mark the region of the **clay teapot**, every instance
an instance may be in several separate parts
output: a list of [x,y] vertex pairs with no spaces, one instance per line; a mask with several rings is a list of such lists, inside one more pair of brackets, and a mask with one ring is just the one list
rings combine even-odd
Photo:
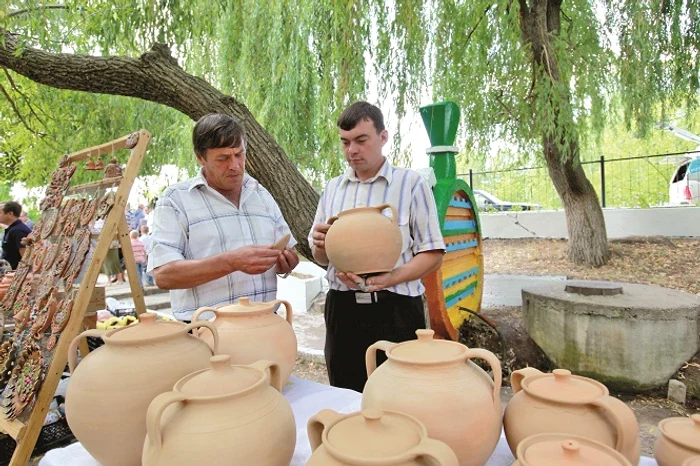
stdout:
[[[429,437],[446,443],[456,454],[461,466],[483,465],[495,449],[501,430],[501,412],[500,391],[502,374],[500,362],[494,354],[484,349],[471,349],[457,342],[433,339],[433,330],[416,330],[418,339],[397,344],[386,341],[379,341],[368,348],[366,355],[368,379],[363,392],[362,409],[371,409],[402,412],[417,418],[427,429]],[[491,367],[494,374],[493,382],[486,372],[471,362],[472,358],[484,359]],[[376,350],[384,351],[389,359],[376,369]]]
[[519,443],[517,450],[517,460],[511,466],[631,466],[630,462],[620,453],[610,447],[584,437],[561,434],[539,434],[528,437]]
[[[236,304],[220,306],[216,308],[201,307],[193,314],[192,321],[196,321],[203,312],[211,312],[215,315],[210,321],[217,329],[220,341],[217,353],[230,355],[232,364],[250,364],[261,359],[271,360],[279,365],[283,386],[287,383],[296,361],[297,349],[297,340],[292,325],[293,313],[289,302],[281,300],[257,303],[252,302],[246,297],[241,297]],[[202,328],[198,335],[212,346],[214,342],[212,335]],[[285,308],[285,319],[274,313],[277,304],[283,304]]]
[[309,440],[313,453],[306,466],[390,466],[394,465],[409,466],[425,465],[428,460],[437,466],[458,466],[458,461],[454,452],[445,443],[428,438],[426,429],[417,419],[402,413],[387,411],[369,410],[343,415],[327,409],[321,411],[309,419],[307,426]]
[[178,380],[172,391],[164,393],[155,398],[148,408],[147,419],[147,434],[143,447],[142,465],[149,466],[231,465],[288,466],[292,459],[296,443],[296,427],[293,413],[289,404],[280,392],[281,382],[278,366],[270,361],[259,361],[247,366],[231,366],[229,355],[218,355],[210,358],[211,368],[192,373]]
[[[403,242],[395,207],[389,204],[384,204],[374,207],[364,207],[346,210],[329,219],[327,223],[331,226],[326,234],[325,243],[326,252],[330,263],[340,272],[351,272],[359,275],[373,273],[388,272],[394,269],[402,251]],[[381,212],[387,208],[391,209],[392,218],[385,217]]]
[[658,424],[660,435],[656,442],[654,455],[659,465],[660,466],[678,466],[684,464],[684,461],[689,460],[696,456],[700,455],[700,414],[695,414],[689,417],[675,417],[664,419]]
[[638,435],[638,424],[633,412],[622,401],[610,396],[607,387],[592,379],[571,374],[569,370],[557,369],[550,373],[543,373],[531,367],[515,371],[511,375],[511,384],[514,395],[506,407],[504,418],[504,431],[511,450],[515,455],[519,442],[532,435],[544,433],[560,433],[585,437],[613,448],[624,455],[633,465],[638,464],[640,456],[640,447]]
[[[104,466],[136,466],[141,464],[141,452],[146,432],[146,413],[149,405],[156,396],[172,389],[174,383],[183,376],[209,366],[209,359],[213,353],[208,344],[187,332],[203,326],[209,328],[218,341],[217,329],[208,322],[198,322],[187,325],[177,322],[156,321],[156,314],[144,313],[139,316],[140,323],[110,331],[93,329],[81,333],[71,343],[69,351],[69,366],[72,376],[66,392],[66,417],[71,431],[91,455]],[[77,348],[80,340],[87,337],[100,337],[106,343],[77,362]]]

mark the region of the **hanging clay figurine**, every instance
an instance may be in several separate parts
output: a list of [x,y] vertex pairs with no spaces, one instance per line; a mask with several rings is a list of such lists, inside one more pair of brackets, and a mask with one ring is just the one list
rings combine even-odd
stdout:
[[123,172],[122,168],[118,164],[116,158],[112,158],[109,163],[104,169],[104,174],[105,172],[104,178],[112,178],[122,176],[122,172]]
[[104,163],[101,158],[99,159],[98,159],[95,165],[95,170],[103,170],[104,168]]
[[140,136],[139,132],[134,132],[128,136],[126,143],[126,148],[129,149],[133,149],[137,144],[139,140],[139,136]]

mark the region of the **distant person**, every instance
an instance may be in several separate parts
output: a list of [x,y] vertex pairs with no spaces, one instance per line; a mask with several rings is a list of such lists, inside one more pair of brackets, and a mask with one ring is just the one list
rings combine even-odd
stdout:
[[29,219],[27,212],[23,210],[19,218],[26,226],[30,228],[30,230],[33,230],[34,224],[34,222]]
[[3,238],[2,249],[2,258],[10,263],[12,270],[16,269],[21,259],[25,252],[25,246],[21,244],[21,240],[31,233],[31,229],[20,220],[20,216],[22,212],[22,207],[19,203],[12,201],[8,201],[3,204],[0,211],[0,223],[6,225],[6,227]]
[[131,246],[136,264],[139,282],[143,288],[144,284],[144,273],[146,268],[147,260],[146,249],[142,241],[139,240],[139,232],[133,229],[130,233]]
[[[148,226],[144,225],[145,226],[141,226],[140,231],[141,235],[139,239],[144,245],[147,258],[150,253],[152,245],[152,238],[150,234],[150,230]],[[155,284],[154,279],[152,273],[146,272],[144,274],[144,286],[154,286]]]
[[144,204],[139,204],[137,209],[134,212],[132,217],[130,226],[132,230],[134,230],[138,232],[140,227],[141,221],[146,219],[146,213],[144,210]]

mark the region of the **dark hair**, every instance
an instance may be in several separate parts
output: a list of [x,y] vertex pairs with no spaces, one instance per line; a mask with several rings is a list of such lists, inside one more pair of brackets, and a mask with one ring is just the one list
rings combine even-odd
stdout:
[[344,110],[338,118],[337,125],[340,129],[347,131],[353,129],[361,120],[371,120],[378,134],[385,129],[383,114],[379,108],[365,101],[356,101]]
[[8,213],[12,212],[13,213],[15,217],[19,217],[22,211],[22,206],[18,203],[14,201],[9,201],[4,203],[2,207],[4,213]]
[[245,144],[245,130],[243,126],[237,119],[232,116],[223,114],[208,114],[199,119],[193,130],[193,145],[195,153],[199,156],[205,158],[207,149],[227,147],[235,148]]

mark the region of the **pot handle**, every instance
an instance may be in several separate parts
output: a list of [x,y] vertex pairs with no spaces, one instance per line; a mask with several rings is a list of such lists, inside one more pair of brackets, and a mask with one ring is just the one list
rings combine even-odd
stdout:
[[[191,318],[191,322],[199,321],[199,317],[202,313],[207,312],[212,312],[216,315],[211,319],[210,318],[209,322],[213,322],[215,321],[217,316],[216,311],[218,310],[215,308],[207,307],[204,307],[197,309],[194,313]],[[199,330],[194,334],[198,336],[201,335],[202,331],[200,328]]]
[[291,304],[288,301],[284,300],[280,300],[278,299],[273,302],[274,306],[275,305],[279,303],[283,304],[285,307],[285,318],[287,322],[291,325],[292,325],[293,317],[293,313]]
[[332,217],[328,219],[326,223],[330,226],[331,225],[340,217],[336,215],[337,216],[332,216]]
[[369,378],[376,369],[376,353],[378,349],[384,351],[385,353],[395,346],[397,344],[384,340],[380,340],[370,346],[367,350],[365,359],[366,363],[367,377]]
[[259,360],[249,365],[265,372],[269,369],[270,375],[270,380],[269,382],[272,387],[281,393],[282,389],[282,382],[281,377],[280,368],[278,364],[268,360]]
[[155,397],[148,407],[146,420],[147,434],[147,439],[155,450],[160,450],[162,447],[162,442],[161,419],[164,412],[167,407],[175,403],[185,401],[187,396],[179,392],[164,392]]
[[[601,409],[612,419],[617,435],[615,449],[633,462],[633,457],[636,457],[635,464],[639,461],[640,454],[637,435],[638,429],[638,423],[634,414],[626,404],[615,397],[607,395],[591,401],[591,405]],[[626,432],[628,426],[632,426],[631,432]],[[628,434],[633,431],[633,435]]]
[[186,335],[190,330],[193,330],[193,335],[197,336],[202,332],[194,330],[204,327],[211,331],[213,338],[214,343],[213,346],[213,355],[218,354],[218,349],[219,337],[218,332],[216,328],[211,321],[193,321],[187,325],[183,331]]
[[307,432],[312,452],[315,451],[322,443],[322,434],[326,427],[343,417],[344,416],[330,409],[323,409],[310,418],[307,423]]
[[379,213],[380,213],[387,208],[390,208],[392,213],[392,217],[391,219],[393,224],[398,225],[399,220],[396,208],[392,205],[387,203],[379,205],[379,206],[375,207],[377,208]]
[[502,382],[502,371],[500,362],[494,354],[488,350],[476,348],[469,348],[466,353],[466,359],[478,358],[484,360],[492,367],[494,384],[493,397],[494,406],[500,407],[500,390]]
[[511,374],[510,381],[512,390],[514,394],[522,390],[522,380],[529,376],[540,375],[543,373],[535,368],[530,367],[527,367],[514,371]]
[[[71,342],[68,352],[68,358],[69,372],[72,374],[77,366],[78,364],[78,346],[82,338],[91,337],[98,337],[102,338],[107,331],[102,329],[88,329],[75,337]],[[83,355],[82,354],[83,358],[88,355]]]
[[459,462],[457,456],[451,448],[443,442],[429,438],[424,438],[417,447],[409,452],[410,459],[414,459],[419,457],[428,460],[429,464],[433,464],[436,466],[459,466]]

